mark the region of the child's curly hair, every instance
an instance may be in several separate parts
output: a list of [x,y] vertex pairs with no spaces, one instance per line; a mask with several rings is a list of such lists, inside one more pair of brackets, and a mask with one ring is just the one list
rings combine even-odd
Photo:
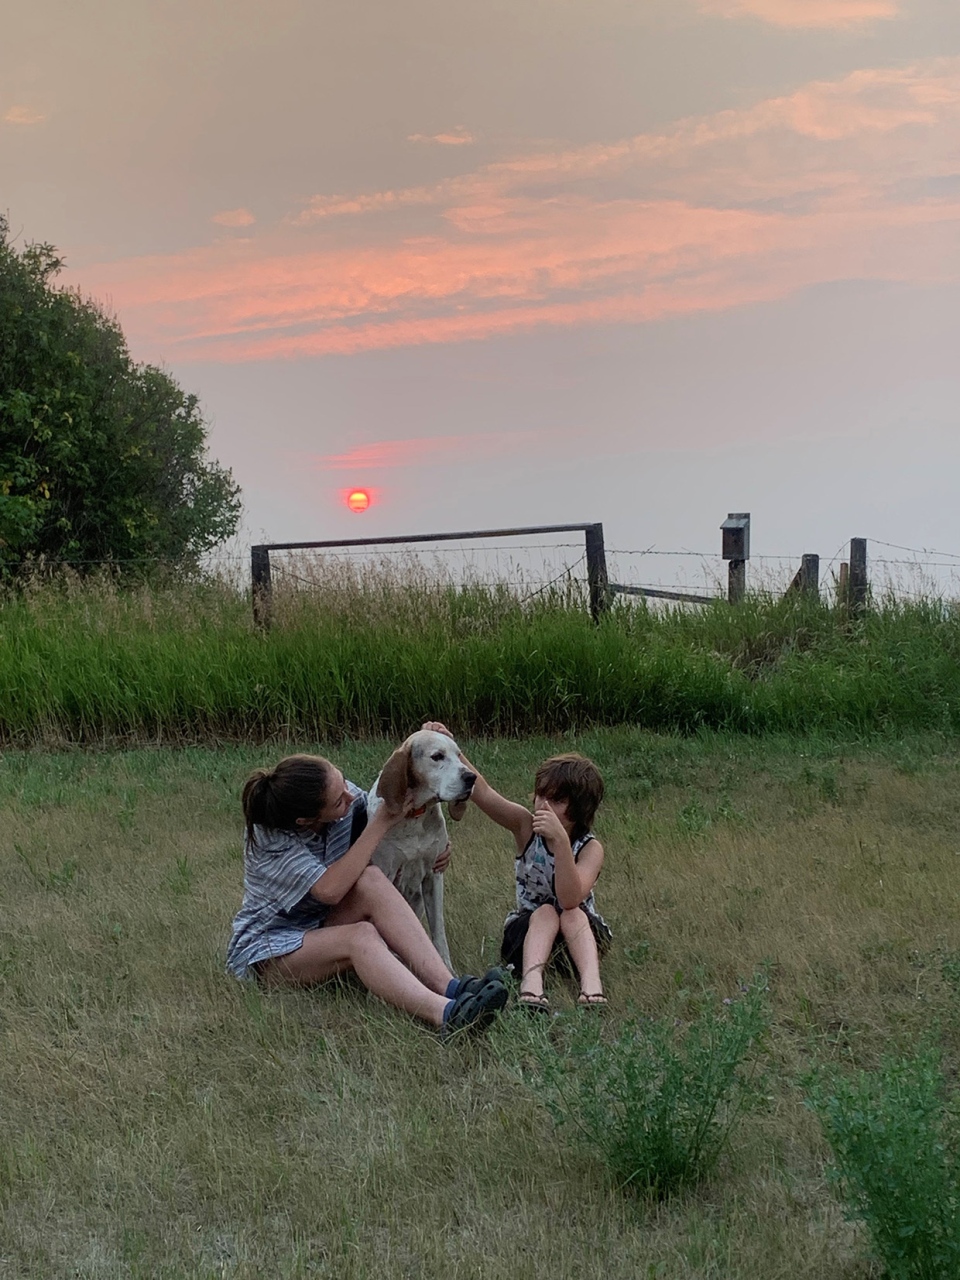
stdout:
[[539,766],[535,775],[535,794],[551,800],[568,802],[567,814],[573,825],[573,838],[579,838],[587,834],[604,794],[604,784],[598,769],[591,760],[577,753],[566,753],[548,759]]

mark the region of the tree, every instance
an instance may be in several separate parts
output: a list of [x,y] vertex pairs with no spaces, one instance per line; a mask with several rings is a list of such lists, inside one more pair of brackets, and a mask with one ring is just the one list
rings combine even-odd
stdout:
[[10,244],[8,222],[0,215],[0,568],[8,574],[29,557],[44,557],[86,569],[106,561],[126,569],[158,560],[191,562],[235,532],[240,516],[239,490],[228,471],[206,457],[206,425],[196,396],[186,393],[162,369],[132,361],[120,326],[95,302],[53,283],[64,262],[49,244],[31,244],[19,251]]

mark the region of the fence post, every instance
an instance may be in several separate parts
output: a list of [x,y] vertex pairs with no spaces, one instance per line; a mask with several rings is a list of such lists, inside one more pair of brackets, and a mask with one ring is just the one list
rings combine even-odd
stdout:
[[722,558],[728,561],[728,599],[730,604],[741,603],[745,594],[745,567],[750,555],[750,513],[729,513],[727,519],[721,524],[722,538]]
[[589,590],[591,615],[595,623],[599,621],[601,614],[605,612],[609,603],[609,591],[602,523],[596,523],[587,526],[585,530],[585,549]]
[[804,554],[801,561],[799,586],[801,593],[819,599],[819,554]]
[[850,542],[849,579],[849,599],[851,611],[855,614],[862,613],[866,606],[868,586],[867,571],[867,540],[863,538],[851,538]]
[[252,600],[254,624],[261,630],[270,629],[272,606],[272,590],[269,551],[265,545],[256,545],[251,548]]

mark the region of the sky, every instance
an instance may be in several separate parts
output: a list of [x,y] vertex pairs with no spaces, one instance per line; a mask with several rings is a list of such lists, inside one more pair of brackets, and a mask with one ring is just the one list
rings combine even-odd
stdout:
[[[659,551],[720,552],[720,524],[731,510],[752,513],[751,554],[793,560],[810,551],[832,564],[853,535],[872,539],[871,560],[918,557],[960,566],[960,90],[960,7],[955,0],[228,0],[38,0],[5,4],[0,45],[0,201],[20,242],[51,241],[68,261],[63,278],[116,314],[136,359],[162,365],[204,405],[212,452],[243,488],[245,544],[601,521],[619,579],[679,582],[688,562]],[[351,514],[341,498],[355,486],[372,491],[370,509]]]

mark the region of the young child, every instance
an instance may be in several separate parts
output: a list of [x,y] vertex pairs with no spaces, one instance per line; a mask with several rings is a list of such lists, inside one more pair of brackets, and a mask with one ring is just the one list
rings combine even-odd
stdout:
[[284,758],[271,770],[258,769],[247,781],[241,798],[246,825],[243,904],[233,923],[226,967],[239,979],[253,974],[266,984],[312,985],[351,969],[372,993],[449,1034],[462,1028],[485,1028],[508,1000],[501,970],[492,970],[482,978],[453,978],[405,898],[370,860],[384,834],[405,816],[404,810],[391,811],[384,803],[367,822],[365,794],[325,758],[301,754]]
[[593,890],[603,864],[603,847],[589,829],[605,791],[602,779],[593,761],[572,752],[545,760],[536,771],[533,812],[499,795],[478,772],[471,798],[486,815],[513,834],[516,842],[516,909],[506,918],[501,952],[503,962],[520,974],[519,1002],[532,1010],[546,1011],[550,1006],[543,987],[544,969],[551,959],[572,960],[581,987],[578,1002],[581,1006],[606,1006],[599,970],[600,957],[612,939],[612,931],[596,909]]

